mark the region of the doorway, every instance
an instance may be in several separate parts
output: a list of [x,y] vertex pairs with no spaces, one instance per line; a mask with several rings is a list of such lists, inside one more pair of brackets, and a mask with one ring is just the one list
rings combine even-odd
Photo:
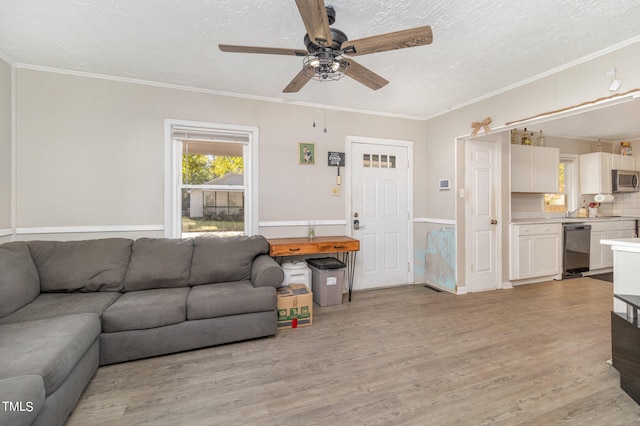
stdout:
[[360,251],[356,257],[354,286],[355,290],[369,289],[413,283],[413,268],[411,263],[413,242],[412,211],[412,155],[413,143],[408,141],[347,137],[347,148],[346,211],[348,234],[360,240]]

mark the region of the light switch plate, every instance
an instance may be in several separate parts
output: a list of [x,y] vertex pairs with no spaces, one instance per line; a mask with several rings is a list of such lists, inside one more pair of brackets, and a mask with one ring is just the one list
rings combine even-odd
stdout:
[[333,188],[332,186],[331,194],[334,196],[340,196],[341,194],[341,192],[340,187],[334,186]]

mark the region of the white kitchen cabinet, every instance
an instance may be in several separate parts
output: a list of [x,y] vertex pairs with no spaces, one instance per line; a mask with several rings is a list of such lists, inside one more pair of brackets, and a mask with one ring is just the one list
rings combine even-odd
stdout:
[[598,221],[596,222],[590,222],[591,226],[590,243],[590,258],[589,269],[594,270],[606,268],[611,268],[613,265],[613,254],[610,246],[600,244],[600,240],[607,239],[612,239],[633,238],[636,234],[636,221]]
[[636,164],[634,156],[626,155],[612,154],[612,170],[636,170]]
[[558,192],[558,181],[559,149],[555,148],[520,145],[511,144],[511,192],[550,193]]
[[603,193],[605,194],[612,193],[612,170],[636,170],[635,158],[632,156],[625,156],[617,154],[598,152],[594,153],[584,154],[580,156],[580,190],[581,194],[596,194]]
[[558,223],[550,224],[511,225],[511,246],[510,279],[514,280],[533,279],[539,277],[547,277],[562,274],[562,225]]
[[612,162],[612,154],[600,152],[586,154],[580,155],[579,163],[580,165],[580,194],[598,194],[603,193],[607,194],[612,192],[611,178]]

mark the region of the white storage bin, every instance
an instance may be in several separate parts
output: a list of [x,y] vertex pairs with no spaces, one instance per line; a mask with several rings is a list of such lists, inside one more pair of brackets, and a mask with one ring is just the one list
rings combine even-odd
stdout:
[[280,286],[288,285],[292,283],[296,283],[303,284],[312,292],[311,275],[311,269],[307,265],[306,261],[288,261],[282,263],[282,267],[284,272],[284,279]]

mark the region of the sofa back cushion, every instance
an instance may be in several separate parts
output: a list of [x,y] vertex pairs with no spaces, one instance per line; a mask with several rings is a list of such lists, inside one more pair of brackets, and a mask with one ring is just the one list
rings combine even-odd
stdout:
[[190,270],[193,253],[193,239],[140,238],[134,242],[131,259],[125,281],[125,291],[134,291],[159,288],[184,287],[189,283]]
[[269,253],[269,246],[267,240],[261,236],[240,236],[236,237],[197,237],[194,242],[194,252],[191,273],[190,285],[197,285],[245,280],[249,280],[251,276],[251,265],[256,256]]
[[0,317],[4,317],[9,315],[31,302],[40,294],[40,285],[38,273],[34,264],[28,247],[25,242],[12,242],[0,245]]
[[121,238],[100,239],[77,241],[29,241],[28,245],[40,277],[40,289],[44,292],[65,292],[78,291],[83,292],[106,291],[122,291],[124,278],[131,254],[132,240]]

